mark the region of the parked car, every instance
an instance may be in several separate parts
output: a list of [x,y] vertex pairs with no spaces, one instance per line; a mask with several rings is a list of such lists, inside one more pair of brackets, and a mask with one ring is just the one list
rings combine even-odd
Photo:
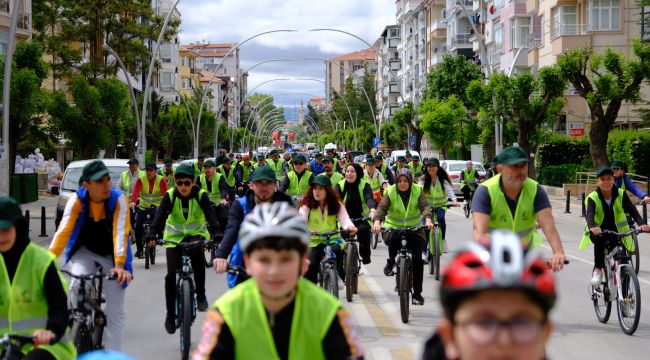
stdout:
[[[450,177],[452,182],[452,186],[456,195],[462,195],[460,188],[460,174],[464,168],[465,170],[467,161],[461,160],[445,160],[441,162],[441,167],[447,172]],[[473,167],[477,169],[481,181],[485,180],[486,171],[481,163],[473,161]]]
[[[84,166],[94,160],[83,160],[71,162],[65,170],[59,191],[56,213],[55,226],[58,227],[62,217],[66,204],[74,192],[78,190],[80,186],[79,181]],[[108,169],[114,186],[116,185],[119,180],[122,173],[128,170],[128,159],[102,159],[102,160]]]
[[[391,165],[395,162],[396,162],[398,157],[401,156],[405,156],[406,154],[406,150],[393,150],[390,155],[390,157],[392,161]],[[418,155],[416,156],[420,156],[419,152],[414,150],[409,150],[410,154],[413,156]],[[421,156],[420,159],[421,160],[422,160]]]

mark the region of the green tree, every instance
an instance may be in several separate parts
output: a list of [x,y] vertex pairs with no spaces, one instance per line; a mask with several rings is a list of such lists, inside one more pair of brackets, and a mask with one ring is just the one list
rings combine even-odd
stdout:
[[448,98],[443,100],[436,98],[430,98],[421,103],[420,107],[423,114],[423,119],[420,127],[427,135],[434,146],[442,152],[444,157],[447,158],[448,150],[453,147],[455,143],[461,140],[461,130],[463,121],[466,119],[466,110],[459,98],[453,95]]
[[635,39],[632,44],[634,57],[627,57],[622,53],[607,48],[603,54],[595,54],[591,48],[579,48],[571,50],[558,58],[558,65],[561,70],[561,76],[569,81],[579,96],[583,97],[586,101],[590,111],[591,125],[589,132],[591,158],[594,167],[609,163],[606,150],[608,135],[614,125],[623,101],[635,104],[640,101],[640,85],[646,79],[650,78],[650,44]]

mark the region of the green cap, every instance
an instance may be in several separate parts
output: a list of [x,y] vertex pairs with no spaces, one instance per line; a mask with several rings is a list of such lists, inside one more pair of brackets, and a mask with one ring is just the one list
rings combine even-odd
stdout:
[[177,167],[175,172],[174,174],[174,178],[187,177],[189,177],[193,179],[195,175],[194,172],[194,168],[191,166],[187,164],[181,164],[181,165]]
[[295,159],[296,155],[297,157],[297,152],[292,152],[291,154],[291,158],[294,159]]
[[301,162],[306,163],[307,161],[304,155],[297,155],[294,160],[294,163],[299,162]]
[[139,164],[139,162],[137,158],[130,158],[127,162],[127,164]]
[[221,161],[222,159],[221,164],[232,163],[232,159],[231,159],[227,157],[224,157],[221,159]]
[[204,160],[205,158],[205,156],[203,155],[199,155],[197,159],[198,160]]
[[276,149],[272,149],[269,154],[271,156],[280,155],[280,151]]
[[409,152],[408,149],[405,153],[405,156],[411,156],[410,150]]
[[314,185],[319,185],[327,187],[331,187],[332,185],[330,178],[327,175],[321,174],[317,176],[316,176],[313,182]]
[[0,199],[0,229],[6,229],[12,227],[18,219],[19,220],[23,216],[20,208],[18,204],[15,199],[3,195]]
[[375,160],[373,156],[371,155],[366,155],[366,162],[370,164],[370,163],[374,164],[374,160]]
[[383,161],[383,157],[381,155],[377,155],[376,157],[375,155],[375,161]]
[[146,164],[145,169],[146,170],[157,170],[157,167],[156,163],[152,162],[150,162]]
[[397,161],[401,161],[405,162],[406,160],[405,156],[398,156],[397,159]]
[[622,162],[618,160],[613,160],[611,164],[611,169],[621,169],[623,168],[623,164]]
[[599,177],[609,174],[609,175],[613,175],[613,169],[606,165],[601,165],[596,171],[596,176]]
[[440,166],[440,162],[438,158],[432,157],[433,158],[429,158],[428,161],[427,165],[438,166]]
[[252,181],[254,182],[262,180],[266,180],[274,182],[276,181],[276,176],[274,171],[268,166],[262,166],[255,170],[252,175],[251,180]]
[[316,159],[321,158],[321,159],[323,158],[323,154],[319,153],[318,152],[315,156]]
[[512,165],[519,164],[523,162],[528,162],[529,160],[528,156],[522,148],[518,147],[507,147],[500,152],[495,158],[497,164],[503,164]]
[[215,167],[216,165],[216,163],[212,160],[209,160],[205,161],[205,162],[203,166],[206,167]]
[[94,160],[87,164],[83,167],[82,174],[79,180],[80,185],[83,181],[100,180],[103,176],[111,174],[105,165],[101,160]]
[[257,158],[258,162],[260,160],[265,160],[266,158],[263,154],[259,154],[258,156],[257,154]]
[[332,162],[333,164],[333,159],[330,157],[327,156],[323,158],[323,162]]
[[164,161],[164,165],[171,165],[173,164],[173,160],[171,159],[165,159]]
[[419,161],[420,159],[421,158],[417,155],[414,155],[412,158],[413,161]]

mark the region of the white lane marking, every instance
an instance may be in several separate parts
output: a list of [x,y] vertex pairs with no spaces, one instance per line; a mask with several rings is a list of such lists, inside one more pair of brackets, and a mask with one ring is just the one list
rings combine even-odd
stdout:
[[370,351],[373,360],[391,360],[392,356],[390,350],[386,348],[383,348],[373,347]]
[[379,338],[382,336],[379,331],[367,309],[358,296],[354,296],[352,302],[346,304],[349,310],[356,321],[357,328],[361,330],[364,337]]

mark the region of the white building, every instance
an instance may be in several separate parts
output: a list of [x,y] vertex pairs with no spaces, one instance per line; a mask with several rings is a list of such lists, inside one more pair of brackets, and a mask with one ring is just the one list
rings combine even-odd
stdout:
[[[178,34],[175,34],[169,42],[163,42],[160,46],[158,56],[158,60],[161,66],[158,70],[157,81],[154,82],[157,93],[162,97],[164,102],[170,102],[177,103],[180,101],[178,93],[179,87],[179,70],[180,62],[179,51]],[[170,0],[153,0],[152,4],[155,14],[164,18],[168,15],[174,5],[174,1]],[[172,14],[172,19],[176,19],[180,20],[181,15],[177,8]]]

